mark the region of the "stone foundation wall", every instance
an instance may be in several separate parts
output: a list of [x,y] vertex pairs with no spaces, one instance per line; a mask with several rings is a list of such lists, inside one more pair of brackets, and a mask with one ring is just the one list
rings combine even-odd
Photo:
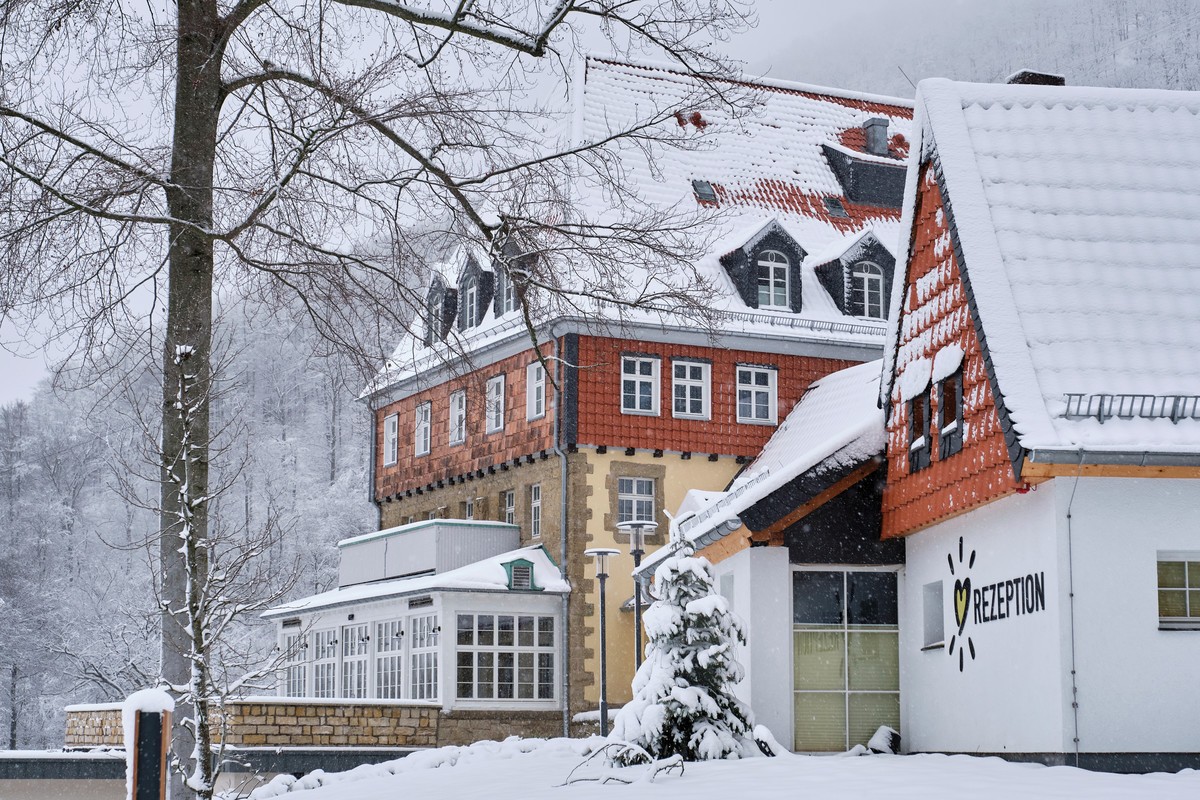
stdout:
[[[225,707],[225,744],[244,747],[430,747],[468,744],[481,740],[501,740],[510,736],[549,738],[563,735],[560,711],[459,711],[447,713],[437,706],[420,704],[321,702],[258,699],[228,703]],[[65,744],[67,748],[123,747],[123,736],[120,706],[75,706],[67,709]]]
[[483,740],[501,740],[514,735],[524,738],[552,738],[562,736],[562,715],[560,711],[539,712],[517,711],[465,711],[460,710],[450,713],[439,713],[439,722],[437,732],[437,746],[464,745]]
[[66,721],[65,748],[124,747],[121,704],[92,706],[74,706],[66,708]]
[[309,703],[256,701],[227,703],[225,709],[225,744],[248,747],[279,745],[284,746],[396,746],[429,747],[437,743],[437,719],[441,709],[435,706],[361,703]]

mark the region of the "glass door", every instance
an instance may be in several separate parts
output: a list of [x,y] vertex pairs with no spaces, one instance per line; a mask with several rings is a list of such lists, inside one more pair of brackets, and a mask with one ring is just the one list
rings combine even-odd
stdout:
[[880,724],[899,729],[899,701],[897,573],[887,571],[797,570],[793,574],[794,750],[812,752],[845,750],[857,743],[866,743]]

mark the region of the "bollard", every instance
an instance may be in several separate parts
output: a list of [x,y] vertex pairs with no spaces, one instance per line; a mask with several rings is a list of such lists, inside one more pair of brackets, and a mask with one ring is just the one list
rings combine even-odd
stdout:
[[135,712],[134,733],[134,753],[132,761],[132,800],[165,800],[167,793],[167,760],[170,749],[171,711],[139,711]]

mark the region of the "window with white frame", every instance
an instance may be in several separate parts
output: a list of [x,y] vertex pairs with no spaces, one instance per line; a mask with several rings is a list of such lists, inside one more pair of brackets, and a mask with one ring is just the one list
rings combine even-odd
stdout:
[[546,375],[542,362],[535,362],[528,366],[526,372],[526,397],[527,419],[531,420],[544,417],[546,413]]
[[760,308],[789,309],[789,278],[790,262],[783,253],[773,250],[764,250],[757,259],[758,277],[758,304]]
[[459,699],[502,700],[553,700],[555,696],[555,622],[553,617],[526,615],[458,614],[457,619],[456,660],[456,692]]
[[474,520],[475,516],[475,503],[473,498],[463,501],[462,511],[464,520]]
[[392,414],[385,417],[384,422],[384,466],[395,465],[398,460],[398,414]]
[[388,620],[376,623],[375,656],[375,685],[374,696],[383,699],[398,699],[402,697],[403,684],[402,679],[404,633],[401,620]]
[[924,639],[923,649],[941,648],[944,644],[944,607],[943,583],[941,580],[924,584],[922,596],[923,604],[923,621]]
[[898,585],[896,572],[888,570],[818,570],[798,569],[792,572],[793,638],[792,654],[794,725],[794,748],[798,751],[845,751],[854,743],[868,739],[881,723],[900,731],[898,620]]
[[736,369],[737,387],[737,422],[748,423],[761,423],[774,424],[777,420],[777,399],[776,370],[768,368],[738,365]]
[[289,697],[304,697],[307,690],[307,637],[302,633],[294,633],[285,635],[284,651],[285,669],[285,695]]
[[506,490],[502,495],[503,521],[508,524],[515,524],[515,490]]
[[419,456],[428,454],[430,450],[431,406],[431,402],[426,402],[417,406],[416,410],[414,436],[414,444],[415,454]]
[[501,431],[504,427],[505,405],[505,375],[499,375],[488,380],[486,386],[486,432],[491,433]]
[[672,378],[673,416],[681,418],[708,419],[710,415],[710,377],[711,367],[708,363],[677,360],[672,363]]
[[434,700],[438,698],[438,658],[440,631],[437,614],[413,617],[409,619],[410,641],[409,699],[418,700]]
[[479,294],[477,283],[474,279],[470,279],[463,288],[464,293],[462,314],[463,323],[462,327],[472,327],[479,323],[479,306],[478,306]]
[[1200,630],[1200,552],[1159,552],[1157,561],[1159,626],[1163,629],[1183,629]]
[[369,626],[364,624],[342,626],[341,633],[342,677],[340,698],[365,698],[367,694],[367,663],[370,652]]
[[320,698],[333,698],[337,694],[338,641],[336,629],[318,630],[313,633],[313,697]]
[[654,357],[624,356],[622,360],[622,383],[621,406],[622,413],[657,415],[659,411],[659,378],[660,360]]
[[531,538],[540,538],[541,534],[542,520],[542,497],[540,484],[535,484],[530,487],[530,532]]
[[886,311],[884,301],[883,281],[884,277],[882,268],[878,265],[871,262],[860,262],[854,265],[852,273],[852,299],[853,309],[861,316],[880,319],[884,318]]
[[637,521],[653,522],[655,518],[655,479],[647,478],[621,477],[618,480],[618,523]]
[[450,394],[449,411],[449,444],[453,445],[464,443],[466,436],[466,390],[458,390]]
[[499,315],[503,315],[515,310],[516,304],[516,298],[515,287],[510,277],[502,270],[496,271],[496,280],[498,285],[497,292],[499,299]]

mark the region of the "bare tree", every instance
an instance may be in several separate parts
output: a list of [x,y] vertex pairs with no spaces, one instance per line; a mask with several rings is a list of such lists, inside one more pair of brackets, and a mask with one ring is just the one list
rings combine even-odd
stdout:
[[[539,87],[565,82],[582,38],[602,34],[619,50],[652,51],[704,79],[725,71],[710,43],[748,18],[741,0],[442,0],[183,0],[171,6],[44,0],[0,0],[0,253],[0,315],[55,320],[59,333],[78,341],[85,371],[161,353],[160,569],[162,573],[162,679],[179,695],[193,695],[196,646],[212,641],[175,622],[196,601],[188,589],[208,571],[210,398],[214,292],[238,290],[300,299],[321,335],[378,363],[382,345],[411,320],[422,245],[404,232],[419,229],[478,243],[503,257],[503,242],[519,242],[522,268],[509,275],[516,285],[572,294],[561,274],[587,278],[590,292],[608,303],[694,306],[693,214],[650,209],[624,181],[617,144],[688,146],[689,133],[668,123],[678,107],[659,108],[601,141],[579,143],[553,133],[566,127]],[[205,722],[182,703],[173,756],[183,764],[205,739]],[[602,219],[580,212],[576,187],[588,184],[609,206]],[[621,272],[631,257],[647,266],[647,283],[630,287]],[[213,789],[201,769],[188,785],[203,796]],[[179,388],[185,380],[196,403],[180,414]],[[688,104],[717,101],[703,88]],[[145,320],[166,314],[161,330]]]

